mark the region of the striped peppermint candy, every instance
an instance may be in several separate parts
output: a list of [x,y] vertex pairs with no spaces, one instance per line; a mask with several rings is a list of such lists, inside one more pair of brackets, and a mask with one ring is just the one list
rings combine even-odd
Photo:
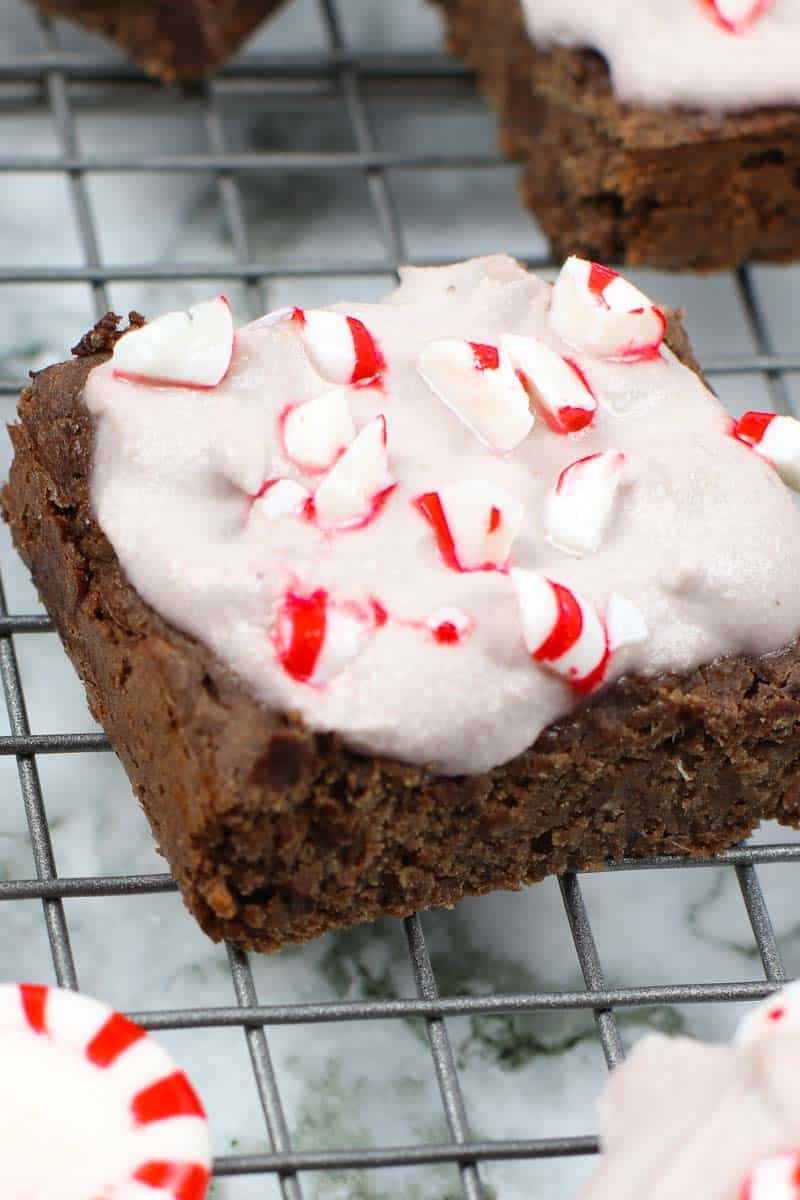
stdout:
[[33,984],[0,986],[0,1051],[4,1067],[0,1075],[0,1147],[3,1196],[53,1196],[63,1200],[91,1200],[113,1196],[115,1200],[205,1200],[210,1176],[210,1140],[204,1109],[186,1075],[145,1031],[108,1007],[81,994]]
[[503,488],[483,480],[466,480],[447,485],[436,491],[423,494],[415,499],[414,505],[433,528],[442,558],[450,568],[463,572],[502,569],[506,566],[523,518],[523,505]]
[[291,316],[301,329],[304,347],[313,366],[324,379],[339,385],[368,384],[379,380],[385,368],[385,363],[377,342],[362,321],[357,318],[333,311],[293,308]]
[[575,361],[561,356],[537,338],[506,334],[501,340],[502,349],[506,352],[536,409],[552,431],[561,434],[575,433],[592,423],[597,410],[597,401],[584,373]]
[[772,0],[699,0],[701,7],[705,9],[719,25],[729,33],[740,34],[744,33],[754,25],[757,21],[772,5]]
[[579,458],[562,471],[553,490],[545,502],[544,513],[544,525],[549,540],[560,549],[579,555],[595,553],[601,546],[611,520],[619,487],[622,481],[627,456],[613,449]]
[[736,438],[749,446],[775,468],[784,483],[794,490],[800,490],[800,422],[791,417],[768,412],[749,411],[742,416],[736,424],[733,431]]
[[749,1173],[738,1196],[738,1200],[800,1200],[800,1153],[788,1152],[766,1158],[757,1163]]
[[453,339],[431,341],[422,351],[417,366],[419,374],[434,393],[487,447],[501,454],[510,452],[526,438],[535,423],[527,394],[516,373],[512,362],[503,349],[489,344]]
[[328,469],[356,438],[356,428],[351,414],[347,389],[334,388],[285,410],[280,420],[280,429],[285,452],[290,461],[302,470],[313,472]]
[[322,688],[355,660],[364,649],[373,633],[386,619],[375,606],[368,607],[352,601],[338,601],[332,598],[327,590],[320,588],[309,593],[291,589],[282,597],[272,631],[272,639],[278,661],[288,675],[297,681]]
[[318,486],[313,499],[314,514],[320,527],[328,530],[361,528],[376,517],[396,484],[389,467],[387,426],[385,417],[381,414],[367,424],[337,461]]
[[516,588],[524,639],[531,657],[565,679],[577,691],[587,693],[603,682],[610,655],[607,632],[602,619],[593,605],[571,589],[534,571],[519,568],[510,572]]
[[454,645],[463,641],[468,637],[474,626],[474,620],[462,610],[455,606],[443,606],[432,613],[424,624],[437,643],[444,645]]
[[113,373],[118,377],[156,385],[204,389],[216,387],[227,373],[232,358],[234,342],[234,328],[230,304],[224,295],[213,300],[195,305],[187,312],[172,312],[127,333],[117,341],[112,357]]
[[737,1030],[736,1041],[739,1045],[754,1046],[777,1034],[789,1033],[795,1035],[800,1035],[800,982],[794,982],[766,999],[742,1019]]
[[642,292],[612,269],[573,256],[566,260],[553,287],[550,314],[552,328],[568,345],[613,361],[636,362],[651,359],[658,355],[666,330],[666,320],[663,313]]

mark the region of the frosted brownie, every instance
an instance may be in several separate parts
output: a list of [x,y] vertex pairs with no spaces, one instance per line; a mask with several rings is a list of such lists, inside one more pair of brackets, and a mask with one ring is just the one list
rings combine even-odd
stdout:
[[733,1045],[710,1045],[686,1038],[649,1034],[636,1045],[628,1061],[613,1073],[600,1105],[603,1164],[580,1196],[580,1200],[668,1200],[685,1194],[708,1200],[795,1200],[800,1184],[800,1121],[796,1112],[800,1081],[800,984],[794,983],[775,994],[743,1018]]
[[800,517],[787,486],[800,480],[800,426],[789,418],[753,412],[735,424],[703,383],[680,325],[614,271],[576,259],[568,260],[554,288],[501,255],[444,268],[405,271],[401,287],[383,303],[280,310],[236,332],[224,297],[120,334],[110,315],[76,347],[74,358],[35,375],[11,432],[16,453],[2,503],[17,545],[142,803],[190,908],[209,934],[266,950],[388,912],[396,915],[629,854],[713,852],[748,834],[762,817],[796,822],[800,813],[800,592]]
[[33,0],[37,7],[48,16],[69,18],[114,41],[136,62],[148,72],[166,81],[198,79],[215,69],[236,51],[262,20],[279,7],[282,0],[185,0],[170,5],[156,0],[141,0],[134,4],[113,0]]
[[578,0],[434,0],[445,16],[450,47],[476,68],[482,86],[499,113],[504,145],[523,162],[522,193],[550,240],[557,257],[574,251],[603,260],[705,270],[731,267],[748,259],[789,260],[800,255],[800,77],[795,67],[795,51],[800,35],[800,11],[792,0],[753,4],[750,0],[692,0],[588,3]]

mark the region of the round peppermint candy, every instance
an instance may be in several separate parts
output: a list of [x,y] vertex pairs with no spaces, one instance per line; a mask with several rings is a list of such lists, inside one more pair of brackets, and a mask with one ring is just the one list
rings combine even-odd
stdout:
[[210,1174],[209,1132],[204,1109],[188,1078],[145,1030],[103,1004],[78,993],[32,984],[0,985],[0,1175],[0,1193],[18,1200],[198,1200],[206,1198]]

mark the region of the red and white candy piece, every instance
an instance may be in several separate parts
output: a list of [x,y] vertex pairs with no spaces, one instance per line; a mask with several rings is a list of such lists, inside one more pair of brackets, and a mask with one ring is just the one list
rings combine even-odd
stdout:
[[231,363],[234,341],[233,319],[229,303],[223,295],[213,300],[195,305],[187,312],[172,312],[127,333],[116,344],[112,358],[113,373],[118,377],[165,386],[208,388],[216,387],[225,376]]
[[466,480],[445,486],[437,491],[423,494],[414,501],[416,507],[433,528],[442,558],[452,569],[464,572],[505,568],[522,521],[524,506],[503,488],[484,480]]
[[610,268],[572,256],[566,260],[553,287],[550,314],[552,328],[569,346],[615,361],[635,362],[651,359],[658,355],[666,330],[666,320],[663,313],[637,288]]
[[456,606],[445,606],[432,613],[425,623],[426,627],[438,643],[444,645],[454,645],[463,641],[468,637],[474,626],[474,620]]
[[550,429],[559,434],[575,433],[592,423],[597,410],[597,401],[583,372],[573,360],[563,357],[535,337],[505,335],[501,342],[530,398]]
[[717,23],[728,32],[736,34],[741,34],[747,31],[772,6],[772,0],[699,0],[701,6],[709,12]]
[[512,569],[511,576],[516,589],[525,643],[532,658],[569,682],[576,691],[587,693],[602,683],[610,655],[607,633],[603,622],[593,605],[571,589],[529,569]]
[[545,502],[544,513],[544,525],[549,540],[560,549],[579,555],[595,553],[601,546],[611,519],[618,490],[622,481],[626,458],[622,452],[608,450],[578,459],[561,472],[555,487]]
[[800,422],[791,417],[765,412],[751,411],[744,414],[734,426],[734,436],[749,446],[772,465],[785,484],[795,490],[800,490]]
[[376,341],[363,323],[357,318],[329,310],[308,310],[294,308],[291,316],[301,328],[304,347],[313,366],[322,377],[336,384],[365,384],[377,380],[385,368],[385,362]]
[[611,593],[606,607],[605,620],[607,639],[609,651],[613,653],[626,646],[645,642],[649,636],[649,630],[643,615],[636,605],[621,593]]
[[306,594],[291,590],[284,595],[277,613],[272,635],[277,658],[284,670],[295,680],[319,687],[323,686],[341,672],[362,652],[374,631],[386,621],[374,606],[368,608],[353,602],[334,601],[324,588]]
[[22,984],[0,986],[0,1053],[4,1067],[0,1075],[0,1192],[7,1197],[57,1197],[61,1200],[97,1200],[101,1197],[129,1200],[205,1200],[210,1176],[210,1140],[203,1106],[187,1078],[162,1047],[141,1028],[108,1007],[81,994],[37,985]]
[[263,517],[271,521],[284,516],[297,516],[307,511],[311,501],[311,493],[302,484],[292,479],[283,477],[266,481],[262,486],[254,501],[250,516]]
[[375,517],[396,484],[389,468],[386,423],[384,415],[379,415],[366,425],[320,483],[314,495],[314,509],[318,524],[325,529],[357,528],[366,524]]
[[417,364],[419,374],[441,401],[489,448],[500,453],[508,453],[521,443],[533,427],[534,417],[530,410],[529,399],[515,372],[513,364],[501,348],[486,344],[450,339],[430,342],[423,350]]
[[347,389],[335,388],[287,409],[280,420],[284,449],[289,459],[300,468],[309,471],[320,471],[329,468],[356,437],[356,429],[350,410]]
[[739,1194],[738,1200],[800,1200],[800,1152],[786,1152],[761,1160],[749,1173]]
[[745,1016],[739,1024],[736,1035],[737,1044],[745,1046],[753,1046],[777,1034],[791,1034],[800,1037],[800,982],[794,982],[768,998]]

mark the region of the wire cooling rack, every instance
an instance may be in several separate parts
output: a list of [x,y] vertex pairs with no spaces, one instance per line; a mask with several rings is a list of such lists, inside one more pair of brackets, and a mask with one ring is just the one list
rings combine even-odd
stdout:
[[[0,33],[0,103],[13,102],[19,112],[45,107],[56,152],[36,157],[0,148],[0,173],[33,172],[66,180],[68,201],[80,237],[81,263],[32,267],[0,262],[0,285],[5,289],[33,284],[73,284],[89,289],[96,316],[110,308],[109,288],[127,283],[238,279],[253,317],[264,311],[264,287],[277,277],[315,282],[395,274],[400,263],[435,261],[411,250],[393,187],[392,172],[496,168],[503,160],[493,151],[466,153],[445,148],[393,151],[378,146],[370,110],[370,97],[382,87],[411,111],[419,96],[434,95],[445,105],[473,90],[469,73],[439,53],[357,54],[349,45],[335,0],[319,0],[318,17],[328,45],[311,53],[244,55],[195,92],[207,144],[202,151],[139,152],[111,147],[99,154],[81,151],[74,97],[96,88],[131,112],[151,87],[135,69],[90,39],[78,49],[63,49],[58,30],[39,20],[40,51],[20,50]],[[455,1164],[463,1198],[481,1200],[484,1163],[591,1155],[598,1149],[594,1136],[574,1136],[478,1141],[473,1134],[448,1030],[448,1018],[572,1010],[592,1011],[608,1068],[621,1062],[623,1048],[615,1012],[655,1005],[705,1004],[758,999],[787,978],[756,868],[762,864],[796,864],[800,858],[800,844],[744,845],[712,859],[689,862],[671,858],[625,861],[611,868],[618,872],[712,867],[735,873],[763,970],[763,980],[642,987],[608,987],[577,875],[562,877],[560,890],[585,988],[571,991],[441,996],[420,919],[415,914],[403,923],[417,996],[406,998],[259,1004],[249,956],[230,946],[227,953],[237,1005],[137,1012],[132,1015],[150,1030],[240,1028],[246,1040],[270,1149],[262,1153],[224,1155],[215,1160],[215,1177],[272,1174],[286,1200],[299,1200],[315,1172]],[[271,1030],[291,1024],[312,1028],[326,1022],[394,1021],[412,1017],[424,1020],[448,1136],[442,1142],[364,1148],[294,1149],[270,1050]],[[0,585],[0,666],[11,734],[0,738],[0,754],[15,757],[37,878],[0,881],[0,901],[40,900],[55,976],[62,987],[78,987],[64,900],[150,894],[176,890],[168,873],[66,878],[58,875],[37,764],[40,755],[99,754],[109,750],[106,738],[98,733],[31,733],[14,642],[53,629],[46,616],[9,613]],[[216,201],[234,256],[234,264],[202,260],[105,265],[90,182],[106,174],[212,174]],[[350,173],[365,183],[379,240],[380,253],[297,263],[254,260],[240,181],[249,172]],[[289,93],[300,88],[312,104],[343,106],[353,136],[351,149],[239,150],[228,145],[222,108],[228,96]],[[800,355],[776,351],[754,281],[746,268],[735,276],[734,288],[753,354],[713,356],[703,364],[713,377],[759,377],[777,411],[790,411],[786,372],[800,368]],[[19,378],[0,378],[0,396],[13,397],[23,384]],[[553,267],[546,253],[525,256],[532,267]]]

